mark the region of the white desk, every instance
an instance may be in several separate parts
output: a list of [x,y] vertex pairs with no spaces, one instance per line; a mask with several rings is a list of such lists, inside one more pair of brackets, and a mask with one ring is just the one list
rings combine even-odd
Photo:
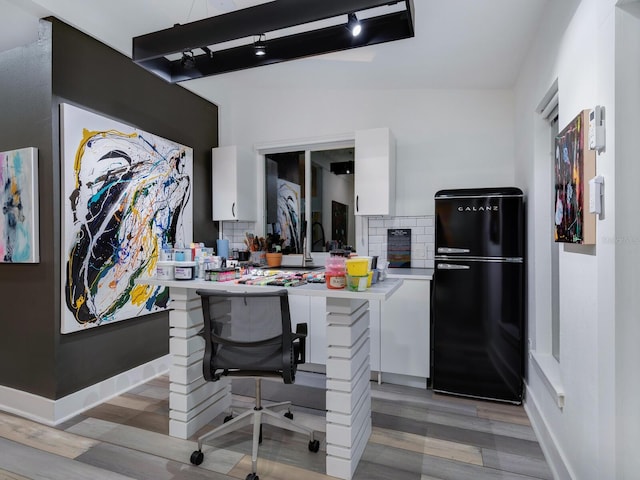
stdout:
[[[322,296],[327,298],[327,358],[326,373],[327,381],[326,402],[327,442],[326,475],[351,480],[371,433],[371,413],[369,352],[369,300],[386,300],[402,285],[402,279],[388,279],[363,292],[329,289],[323,284],[309,284],[287,289],[290,295]],[[261,290],[277,290],[282,287],[247,286],[227,282],[219,283],[200,280],[186,281],[147,279],[136,283],[150,286],[165,286],[170,288],[170,352],[173,360],[170,369],[170,412],[169,435],[187,439],[218,415],[228,409],[231,403],[230,379],[224,378],[217,382],[206,382],[202,375],[203,339],[197,335],[203,326],[203,321],[200,297],[195,293],[197,289],[238,291]]]

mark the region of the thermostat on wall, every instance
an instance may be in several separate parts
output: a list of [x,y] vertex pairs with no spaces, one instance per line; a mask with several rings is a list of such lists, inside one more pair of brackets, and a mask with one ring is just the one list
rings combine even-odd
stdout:
[[589,112],[589,129],[588,133],[589,145],[589,149],[598,151],[599,152],[603,150],[605,146],[605,130],[604,117],[605,111],[604,107],[597,106]]

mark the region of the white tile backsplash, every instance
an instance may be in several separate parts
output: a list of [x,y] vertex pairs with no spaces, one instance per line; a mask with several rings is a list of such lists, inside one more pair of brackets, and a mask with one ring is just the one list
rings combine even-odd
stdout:
[[402,217],[399,219],[399,223],[400,227],[414,227],[417,225],[416,222],[416,218],[414,217]]
[[415,216],[413,217],[400,217],[380,218],[370,217],[368,220],[368,235],[369,255],[377,255],[380,260],[387,260],[387,229],[400,228],[411,228],[412,244],[411,248],[412,252],[411,264],[412,268],[434,268],[434,250],[435,226],[434,216]]
[[[387,229],[400,228],[411,228],[412,238],[412,250],[411,267],[416,268],[434,268],[434,250],[435,226],[434,216],[415,216],[413,217],[391,217],[387,218],[369,217],[368,222],[368,235],[369,255],[376,255],[382,260],[387,260]],[[255,222],[239,222],[229,221],[222,223],[223,238],[229,239],[229,249],[246,250],[244,242],[246,232],[255,232]]]
[[226,221],[222,223],[222,238],[229,239],[229,250],[237,249],[241,251],[243,250],[247,250],[247,246],[244,243],[246,232],[254,233],[255,229],[255,222],[244,222]]

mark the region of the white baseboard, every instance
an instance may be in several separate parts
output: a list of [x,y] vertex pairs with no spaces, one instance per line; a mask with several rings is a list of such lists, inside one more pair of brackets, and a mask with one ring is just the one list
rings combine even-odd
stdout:
[[571,473],[563,454],[558,448],[555,438],[552,432],[548,427],[547,423],[538,405],[538,403],[532,391],[525,385],[526,390],[524,406],[526,412],[530,420],[539,443],[551,470],[553,474],[553,478],[557,480],[570,480],[575,478]]
[[386,383],[410,387],[425,389],[427,388],[427,378],[398,374],[382,372],[381,377],[382,383]]
[[168,372],[170,363],[170,354],[151,361],[57,400],[53,400],[9,387],[0,386],[0,410],[51,426],[61,423],[79,414],[152,379]]

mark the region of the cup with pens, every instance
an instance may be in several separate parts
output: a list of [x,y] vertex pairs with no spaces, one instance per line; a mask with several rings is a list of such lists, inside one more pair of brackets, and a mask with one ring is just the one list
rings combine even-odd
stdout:
[[267,243],[264,237],[257,237],[252,234],[247,232],[245,235],[245,245],[249,248],[250,256],[249,261],[254,264],[259,265],[265,265],[267,261],[266,258]]

